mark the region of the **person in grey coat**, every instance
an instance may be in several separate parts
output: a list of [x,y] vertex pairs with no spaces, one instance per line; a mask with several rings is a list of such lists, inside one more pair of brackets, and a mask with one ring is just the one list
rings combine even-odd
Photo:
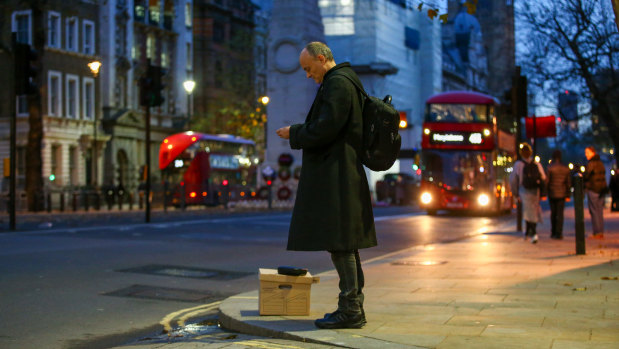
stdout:
[[[536,230],[537,223],[541,221],[540,188],[528,189],[523,186],[523,173],[525,165],[534,162],[531,146],[526,143],[521,144],[520,153],[521,158],[515,162],[513,170],[510,177],[510,184],[515,198],[521,202],[523,209],[523,215],[526,225],[526,230],[524,235],[525,239],[531,236],[531,243],[538,243],[538,236]],[[535,162],[538,168],[542,183],[546,181],[546,177],[541,164]]]
[[551,238],[556,239],[562,239],[563,237],[562,230],[563,232],[564,211],[565,201],[569,199],[571,184],[571,177],[569,168],[561,162],[562,158],[561,150],[555,150],[552,155],[552,160],[551,164],[548,168],[548,194],[551,212]]
[[287,249],[297,251],[329,251],[340,280],[339,285],[340,290],[337,310],[314,322],[318,328],[361,328],[366,322],[363,306],[363,295],[364,277],[358,250],[377,245],[370,192],[364,169],[360,161],[362,149],[362,115],[363,97],[347,77],[351,77],[361,86],[361,82],[348,63],[336,64],[330,49],[324,43],[313,42],[306,45],[299,57],[300,64],[307,76],[320,85],[313,103],[304,123],[283,127],[276,131],[281,138],[289,140],[291,148],[303,150],[301,174],[290,226]]

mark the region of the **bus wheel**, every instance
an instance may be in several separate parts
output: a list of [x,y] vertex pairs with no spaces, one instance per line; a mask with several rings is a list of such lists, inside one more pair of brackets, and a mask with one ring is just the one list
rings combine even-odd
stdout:
[[437,212],[437,210],[427,210],[427,214],[431,216],[435,216]]

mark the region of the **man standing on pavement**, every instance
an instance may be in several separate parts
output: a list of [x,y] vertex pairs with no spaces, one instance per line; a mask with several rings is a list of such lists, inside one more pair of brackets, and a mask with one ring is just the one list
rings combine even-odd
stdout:
[[584,182],[587,195],[587,199],[593,230],[593,238],[603,238],[604,228],[603,218],[604,198],[608,189],[606,184],[605,169],[600,157],[592,146],[590,146],[585,149],[585,155],[588,161],[584,175]]
[[323,42],[310,42],[300,53],[299,61],[307,76],[320,85],[315,98],[304,123],[283,127],[276,131],[281,138],[289,139],[291,148],[303,150],[301,174],[289,232],[287,249],[298,251],[328,251],[339,277],[339,297],[337,310],[314,322],[318,328],[362,328],[366,322],[363,306],[363,294],[364,278],[358,250],[377,245],[370,193],[364,169],[360,161],[362,145],[362,95],[346,76],[352,78],[361,86],[361,82],[348,63],[336,64],[331,51]]
[[563,231],[564,211],[565,201],[569,198],[571,185],[570,169],[561,162],[562,154],[560,150],[555,150],[552,155],[552,160],[551,164],[548,168],[548,191],[551,213],[551,239],[563,239],[562,229]]

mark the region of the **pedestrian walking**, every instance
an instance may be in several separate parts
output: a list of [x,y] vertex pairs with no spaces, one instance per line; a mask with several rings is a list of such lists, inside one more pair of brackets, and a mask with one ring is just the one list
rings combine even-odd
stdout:
[[594,147],[590,146],[585,149],[585,156],[588,161],[583,178],[587,195],[588,208],[590,213],[593,231],[593,238],[603,238],[604,229],[603,214],[604,203],[605,195],[608,190],[606,183],[605,168],[599,156],[596,152]]
[[562,230],[563,232],[564,211],[565,201],[569,199],[571,184],[571,177],[569,168],[564,164],[562,162],[562,154],[560,150],[555,150],[552,155],[551,163],[548,169],[548,195],[551,212],[551,238],[556,239],[562,239],[563,237]]
[[513,171],[510,177],[510,184],[515,197],[522,204],[523,210],[523,215],[526,225],[526,230],[523,238],[531,237],[531,243],[538,243],[538,237],[536,229],[537,223],[542,221],[541,215],[540,196],[540,191],[543,185],[545,185],[546,177],[542,166],[534,160],[532,150],[530,144],[524,143],[520,145],[520,159],[515,162]]
[[314,322],[318,328],[360,328],[367,324],[363,307],[364,297],[363,293],[364,279],[359,253],[359,249],[377,246],[370,192],[364,169],[360,161],[362,145],[362,96],[346,75],[361,86],[361,82],[348,63],[336,64],[331,51],[324,43],[310,42],[300,53],[299,61],[307,76],[320,85],[304,123],[279,128],[276,132],[282,139],[289,139],[291,149],[303,149],[302,164],[297,194],[290,225],[287,249],[297,251],[328,251],[339,277],[339,297],[337,309]]

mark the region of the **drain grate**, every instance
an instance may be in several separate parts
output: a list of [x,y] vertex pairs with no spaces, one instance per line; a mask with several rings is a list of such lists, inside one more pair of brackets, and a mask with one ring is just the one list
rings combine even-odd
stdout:
[[198,303],[204,303],[226,298],[226,296],[221,294],[216,294],[209,291],[201,291],[186,289],[182,289],[161,287],[144,285],[131,285],[133,286],[102,294],[109,296],[125,297],[146,299],[150,299],[170,301],[193,302]]
[[254,273],[242,272],[237,272],[191,267],[168,265],[149,265],[133,268],[118,270],[116,271],[155,275],[203,279],[230,280],[240,278],[253,274]]
[[446,261],[434,261],[430,260],[426,261],[403,260],[398,260],[391,263],[392,265],[405,266],[429,266],[445,264],[448,262]]

